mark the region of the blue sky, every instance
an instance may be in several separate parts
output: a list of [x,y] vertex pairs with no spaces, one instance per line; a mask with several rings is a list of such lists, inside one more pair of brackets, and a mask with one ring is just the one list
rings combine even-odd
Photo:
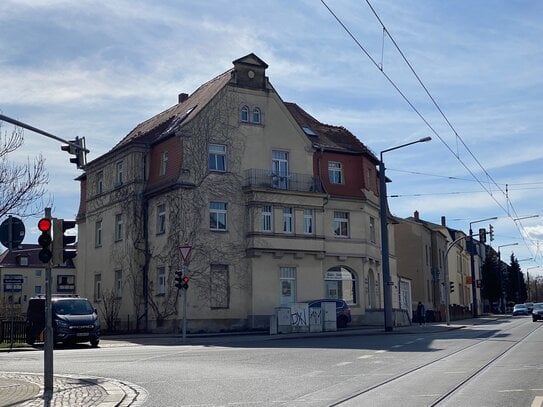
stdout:
[[[543,128],[543,47],[543,2],[502,0],[410,1],[369,1],[390,35],[383,35],[383,28],[366,1],[324,0],[357,40],[358,46],[320,0],[202,1],[3,0],[0,4],[0,112],[65,139],[85,137],[91,160],[106,152],[139,123],[176,103],[178,92],[192,93],[199,85],[232,67],[232,61],[253,51],[269,65],[267,74],[283,100],[296,103],[323,122],[347,127],[375,153],[429,135],[433,141],[385,153],[391,212],[400,217],[410,217],[416,209],[423,219],[437,223],[446,215],[448,226],[468,232],[470,222],[496,216],[494,247],[518,242],[518,246],[502,248],[502,258],[508,259],[512,248],[523,269],[541,275],[543,226],[542,132]],[[54,201],[53,216],[73,219],[78,210],[79,186],[74,179],[80,174],[57,142],[26,130],[24,146],[12,159],[25,160],[42,151],[50,174],[49,193]],[[445,116],[440,113],[394,46],[395,41]],[[28,222],[26,243],[36,241],[37,229]],[[397,86],[413,106],[409,105],[387,78]],[[489,223],[474,223],[474,231]],[[513,220],[538,214],[542,217]]]

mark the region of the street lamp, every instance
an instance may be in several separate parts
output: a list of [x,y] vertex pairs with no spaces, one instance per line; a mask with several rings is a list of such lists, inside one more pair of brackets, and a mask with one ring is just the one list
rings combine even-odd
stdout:
[[492,218],[487,218],[471,222],[469,227],[470,251],[470,259],[472,286],[472,315],[474,319],[478,316],[477,305],[477,292],[475,271],[474,260],[474,252],[473,237],[472,224],[492,220],[496,220],[498,217],[490,217]]
[[536,215],[526,216],[512,219],[515,221],[518,221],[527,219],[539,217],[539,216],[537,213]]
[[500,248],[505,247],[518,245],[518,242],[514,243],[508,244],[498,246],[498,266],[500,285],[500,311],[505,314],[505,306],[506,302],[505,295],[505,291],[503,285],[503,273],[501,265],[501,255]]
[[385,331],[389,332],[393,330],[392,295],[392,287],[393,283],[390,276],[389,255],[388,230],[387,225],[387,211],[386,186],[385,165],[383,159],[383,153],[402,148],[413,144],[430,141],[432,137],[425,137],[418,140],[380,151],[379,175],[380,212],[381,234],[382,258],[383,289],[384,311],[384,323]]

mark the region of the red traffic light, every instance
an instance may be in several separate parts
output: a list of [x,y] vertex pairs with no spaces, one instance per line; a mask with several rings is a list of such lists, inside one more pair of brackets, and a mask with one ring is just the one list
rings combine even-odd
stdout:
[[190,279],[186,276],[185,275],[182,279],[182,281],[184,284],[188,284],[189,280]]
[[38,225],[38,229],[42,232],[47,232],[51,230],[52,222],[52,220],[47,218],[43,218],[39,220]]

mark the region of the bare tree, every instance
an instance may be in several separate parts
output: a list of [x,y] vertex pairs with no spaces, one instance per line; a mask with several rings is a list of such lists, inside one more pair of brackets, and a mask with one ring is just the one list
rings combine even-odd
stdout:
[[0,218],[11,213],[16,213],[24,217],[35,215],[39,214],[43,209],[42,199],[46,192],[45,187],[48,181],[48,176],[45,169],[45,160],[41,154],[36,157],[32,162],[29,158],[26,164],[16,164],[9,161],[9,155],[14,152],[22,146],[24,142],[23,133],[22,129],[15,127],[11,132],[2,130],[2,123],[0,120]]
[[121,302],[113,290],[106,289],[103,293],[102,298],[99,304],[100,310],[106,323],[107,331],[114,331],[116,327],[116,323],[120,310]]

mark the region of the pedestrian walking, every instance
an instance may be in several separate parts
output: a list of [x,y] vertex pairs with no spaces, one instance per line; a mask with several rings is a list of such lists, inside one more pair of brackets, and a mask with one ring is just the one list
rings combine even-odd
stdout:
[[425,308],[423,304],[419,301],[416,311],[417,318],[419,322],[419,325],[422,326],[422,324],[426,325],[425,316]]

